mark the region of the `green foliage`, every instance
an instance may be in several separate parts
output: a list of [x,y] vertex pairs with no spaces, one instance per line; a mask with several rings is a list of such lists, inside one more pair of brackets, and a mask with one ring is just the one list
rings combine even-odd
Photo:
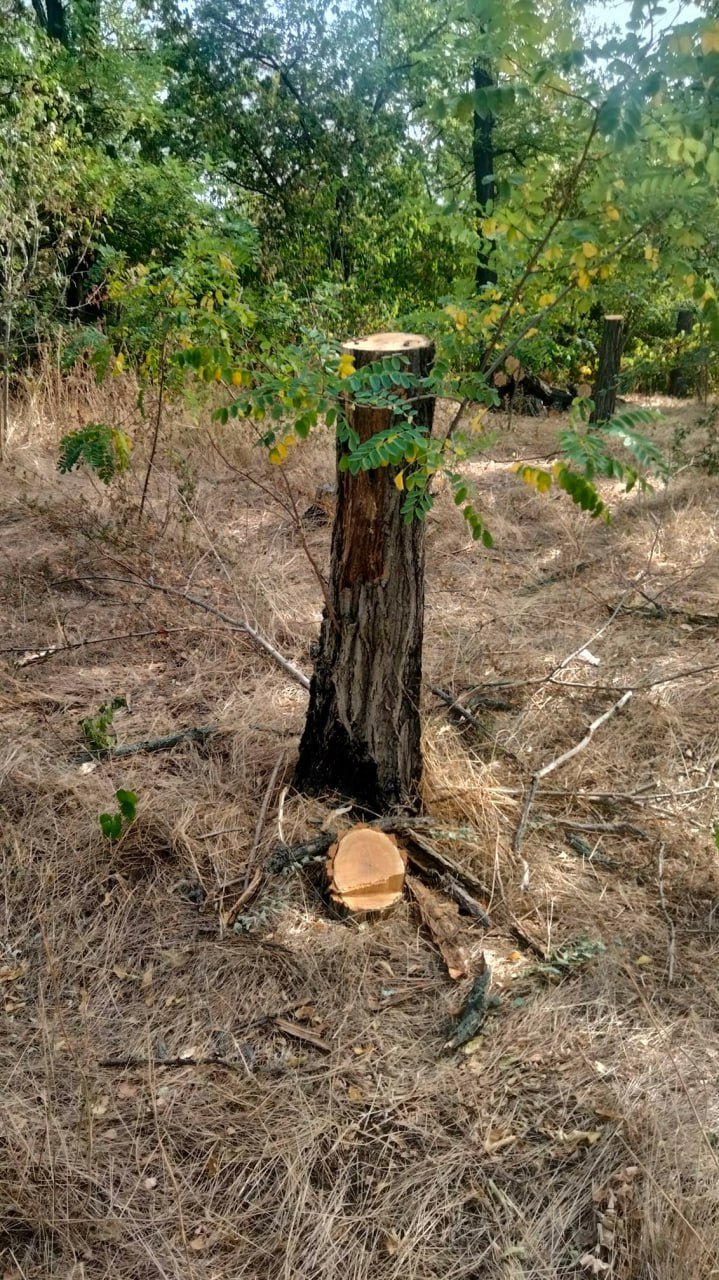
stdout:
[[[560,445],[563,458],[554,464],[551,472],[526,464],[518,464],[514,469],[523,481],[541,493],[547,493],[554,484],[567,493],[578,506],[592,516],[609,520],[609,512],[594,483],[597,478],[622,482],[628,493],[638,484],[642,488],[648,488],[648,474],[667,480],[669,473],[668,462],[655,442],[637,430],[638,425],[651,423],[661,416],[655,411],[637,408],[629,410],[604,423],[589,423],[593,402],[587,399],[575,401],[570,417],[570,427],[560,433]],[[638,465],[629,464],[610,449],[613,444],[619,444]]]
[[101,705],[98,712],[95,716],[83,718],[80,722],[80,727],[89,750],[95,754],[101,754],[110,750],[116,741],[116,734],[113,727],[114,714],[118,710],[127,707],[126,699],[121,696],[115,696],[109,703]]
[[118,804],[118,810],[112,813],[106,812],[99,815],[98,820],[102,833],[106,838],[113,841],[117,840],[134,820],[136,816],[137,802],[137,796],[134,792],[122,789],[118,789],[115,793],[115,798]]
[[102,423],[90,423],[83,427],[67,434],[61,439],[58,467],[61,473],[66,473],[85,463],[106,485],[127,469],[130,459],[132,443],[127,435],[121,430]]

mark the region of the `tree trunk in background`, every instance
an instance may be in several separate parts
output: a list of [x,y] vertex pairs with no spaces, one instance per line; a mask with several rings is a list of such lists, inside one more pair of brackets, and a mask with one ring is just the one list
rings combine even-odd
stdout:
[[66,11],[63,0],[32,0],[32,4],[38,22],[49,37],[57,40],[65,46],[69,46],[69,37]]
[[624,338],[624,317],[619,315],[606,315],[604,320],[597,375],[593,391],[593,398],[595,407],[590,420],[598,423],[609,420],[614,414],[617,395],[617,389]]
[[[668,395],[679,398],[687,398],[691,393],[687,371],[683,365],[679,364],[670,371],[668,385]],[[675,330],[675,336],[691,333],[696,317],[694,307],[681,307],[678,312]]]
[[[475,196],[479,220],[486,215],[487,205],[495,196],[495,185],[493,180],[494,168],[493,134],[494,118],[490,113],[480,114],[475,110],[473,116],[473,132],[472,149]],[[491,250],[491,242],[482,239],[481,234],[475,273],[475,282],[478,290],[485,285],[496,283],[497,277],[496,272],[488,266],[488,257]],[[488,69],[483,64],[475,64],[473,71],[475,93],[492,86],[495,82]]]
[[[405,525],[401,516],[402,495],[395,486],[395,468],[385,467],[355,475],[337,470],[337,507],[333,529],[329,594],[331,613],[325,609],[306,722],[294,782],[299,789],[310,793],[339,792],[374,813],[416,805],[422,768],[420,706],[424,595],[424,523],[415,520]],[[424,378],[431,370],[435,350],[429,340],[419,335],[383,333],[345,344],[344,350],[352,354],[357,368],[387,356],[399,355],[411,373]],[[348,418],[363,443],[391,423],[390,411],[349,404]],[[431,430],[435,401],[425,398],[416,404],[416,422]]]

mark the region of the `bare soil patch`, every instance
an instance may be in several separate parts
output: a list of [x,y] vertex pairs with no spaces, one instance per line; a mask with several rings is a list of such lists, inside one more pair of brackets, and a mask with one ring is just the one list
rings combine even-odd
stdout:
[[[248,854],[273,769],[288,783],[307,693],[223,620],[146,584],[164,583],[252,623],[296,666],[309,674],[323,596],[290,516],[246,475],[274,484],[248,447],[222,439],[230,471],[186,423],[174,428],[182,474],[165,463],[155,476],[150,526],[139,530],[130,505],[141,471],[115,496],[82,476],[58,477],[52,449],[18,445],[0,492],[0,819],[2,942],[0,957],[0,1274],[7,1279],[225,1280],[445,1280],[557,1280],[594,1274],[624,1280],[697,1280],[719,1274],[719,1078],[716,806],[719,750],[719,492],[716,479],[687,466],[665,491],[612,497],[613,524],[593,523],[558,496],[540,497],[506,473],[511,457],[543,457],[553,448],[558,420],[518,419],[474,471],[496,549],[477,548],[445,494],[428,520],[425,809],[456,832],[445,848],[484,883],[491,930],[467,919],[467,941],[475,961],[485,952],[499,1003],[469,1052],[442,1051],[468,983],[453,983],[408,900],[389,918],[361,924],[338,917],[313,870],[271,874],[232,926],[223,923],[242,890]],[[128,700],[114,720],[121,743],[210,724],[213,735],[166,751],[82,764],[80,721],[116,695]],[[575,744],[628,687],[633,698],[536,796],[519,857],[511,843],[531,773]],[[332,479],[331,440],[320,437],[293,457],[288,472],[303,511]],[[287,844],[315,834],[336,807],[287,795],[281,829]],[[115,845],[102,837],[97,819],[120,786],[138,793],[138,819]],[[315,512],[304,533],[314,559],[326,564],[330,529]],[[462,724],[429,689],[434,684],[463,701],[485,728]],[[262,860],[278,842],[277,796],[273,793],[257,854]],[[671,405],[661,434],[693,421],[694,408]],[[53,645],[44,660],[17,663]]]

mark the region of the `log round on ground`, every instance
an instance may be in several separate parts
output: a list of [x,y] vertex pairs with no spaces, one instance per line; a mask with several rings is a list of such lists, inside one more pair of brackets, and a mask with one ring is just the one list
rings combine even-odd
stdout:
[[327,863],[327,871],[332,899],[353,913],[385,911],[394,905],[402,896],[405,876],[406,856],[391,836],[368,827],[358,826],[347,832],[330,848]]

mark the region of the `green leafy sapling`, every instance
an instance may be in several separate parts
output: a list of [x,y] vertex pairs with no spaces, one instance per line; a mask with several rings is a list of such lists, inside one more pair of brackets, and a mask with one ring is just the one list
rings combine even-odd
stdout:
[[119,696],[113,698],[109,703],[101,705],[96,716],[83,718],[80,722],[80,727],[89,750],[93,753],[101,754],[110,750],[116,741],[116,735],[113,725],[114,714],[117,710],[128,707],[125,697]]
[[118,810],[113,813],[106,812],[99,815],[98,820],[102,833],[106,838],[113,841],[118,840],[125,830],[129,827],[136,817],[137,803],[137,796],[134,792],[119,788],[115,793],[115,798],[118,804]]

